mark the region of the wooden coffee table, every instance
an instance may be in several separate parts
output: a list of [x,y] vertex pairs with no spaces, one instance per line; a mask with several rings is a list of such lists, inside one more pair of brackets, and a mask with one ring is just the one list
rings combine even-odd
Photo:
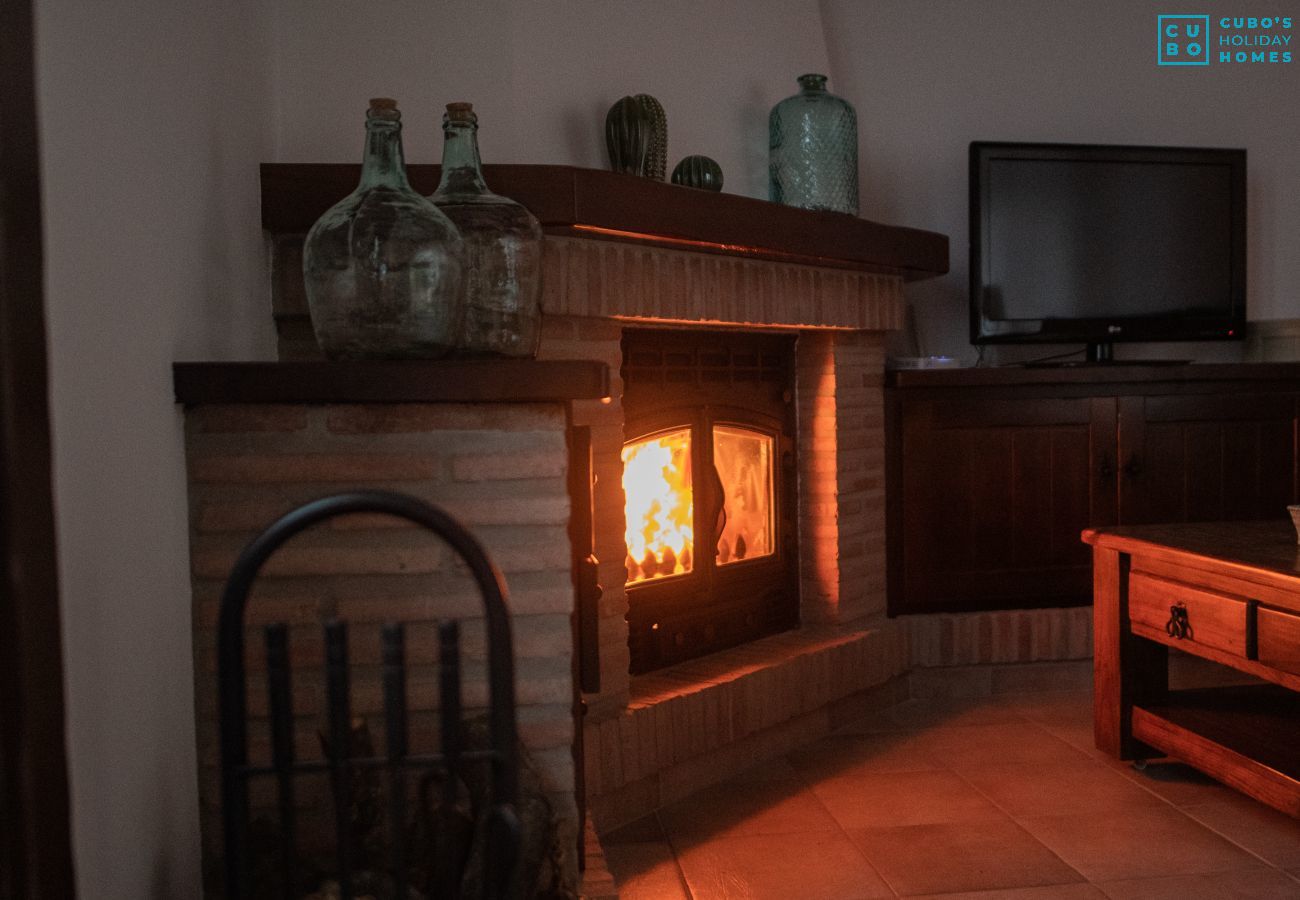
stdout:
[[[1290,521],[1133,526],[1086,530],[1082,538],[1093,547],[1094,599],[1094,723],[1096,746],[1119,759],[1166,756],[1177,759],[1285,813],[1300,818],[1300,550]],[[1174,647],[1257,677],[1262,683],[1245,686],[1171,691],[1168,684],[1168,647]]]

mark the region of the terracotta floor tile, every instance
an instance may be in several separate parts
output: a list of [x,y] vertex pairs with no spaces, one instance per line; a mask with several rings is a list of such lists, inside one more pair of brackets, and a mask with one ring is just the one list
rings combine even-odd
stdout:
[[1097,814],[1054,815],[1019,820],[1025,828],[1067,862],[1094,882],[1162,875],[1211,873],[1251,868],[1260,865],[1257,859],[1176,810],[1166,806]]
[[1111,900],[1297,900],[1300,896],[1300,883],[1275,869],[1263,869],[1206,875],[1186,875],[1103,883],[1099,886]]
[[885,710],[864,718],[851,721],[830,733],[834,735],[872,735],[887,734],[911,730],[907,727],[899,724],[889,715],[889,711]]
[[1009,704],[1001,704],[990,697],[972,697],[965,700],[921,700],[899,705],[884,714],[898,727],[908,729],[966,726],[970,724],[1001,724],[1024,721],[1020,712]]
[[1184,764],[1171,761],[1150,761],[1143,770],[1128,764],[1120,769],[1123,774],[1177,806],[1208,803],[1237,796],[1237,792],[1217,781]]
[[1066,691],[1062,692],[1047,692],[1035,694],[1011,695],[1005,702],[1006,706],[1027,719],[1041,724],[1060,725],[1073,725],[1082,724],[1091,727],[1093,715],[1091,692]]
[[838,900],[864,900],[893,897],[892,892],[849,840],[841,832],[787,835],[753,835],[720,838],[680,852],[680,863],[694,900]]
[[1023,721],[1021,715],[1011,706],[998,704],[986,697],[954,700],[911,700],[868,718],[844,727],[840,732],[853,733],[872,733],[890,731],[923,729],[946,726],[981,725],[1009,723]]
[[786,758],[778,757],[739,772],[727,780],[737,783],[764,783],[777,781],[781,782],[799,779],[799,774]]
[[995,698],[1011,694],[1090,691],[1092,682],[1092,661],[1079,659],[1048,662],[1042,665],[1014,665],[994,667],[990,673],[990,683],[991,693]]
[[620,900],[691,900],[671,849],[666,842],[612,844],[605,846],[606,860],[617,884]]
[[685,844],[694,844],[721,837],[743,835],[813,833],[839,830],[836,822],[818,799],[800,780],[759,782],[730,781],[698,792],[687,799],[659,810],[659,819],[670,839],[679,850]]
[[1017,764],[975,768],[961,771],[962,777],[1014,818],[1069,813],[1096,813],[1165,805],[1163,801],[1110,768],[1088,759],[1058,764],[1031,765]]
[[915,737],[906,731],[874,735],[858,734],[834,734],[788,754],[786,758],[793,770],[806,779],[815,780],[836,776],[890,772],[925,771],[940,768],[939,764],[922,752]]
[[1039,725],[1022,720],[1017,722],[983,725],[957,726],[941,726],[929,729],[917,735],[920,750],[945,765],[958,770],[991,765],[1018,763],[1023,764],[1050,764],[1086,758],[1078,749],[1055,737]]
[[952,771],[938,771],[859,774],[826,778],[813,784],[812,790],[838,822],[845,828],[879,827],[959,822],[1006,818],[995,805]]
[[1082,876],[1012,821],[1002,820],[850,830],[849,835],[892,888],[901,896],[963,892],[1076,883],[1084,880]]
[[1076,883],[1024,888],[922,895],[916,895],[910,900],[1105,900],[1106,896],[1098,887],[1087,883]]
[[[1055,737],[1065,742],[1086,755],[1095,759],[1112,760],[1109,756],[1096,747],[1093,726],[1090,718],[1087,722],[1066,723],[1062,722],[1037,722],[1041,727]],[[1131,764],[1126,762],[1126,766]]]
[[892,718],[889,710],[883,710],[866,717],[848,722],[831,733],[835,735],[871,735],[886,734],[912,730],[905,726],[901,725]]
[[653,813],[600,835],[600,841],[602,846],[625,843],[649,843],[665,841],[666,837],[656,815]]
[[1246,796],[1235,794],[1213,803],[1183,806],[1184,812],[1230,840],[1275,865],[1283,868],[1300,866],[1300,821],[1276,811]]
[[1156,760],[1142,772],[1093,748],[1090,705],[1086,691],[908,703],[873,716],[601,837],[624,900],[818,900],[852,900],[897,895],[950,900],[1200,900],[1300,900],[1300,825],[1181,764]]

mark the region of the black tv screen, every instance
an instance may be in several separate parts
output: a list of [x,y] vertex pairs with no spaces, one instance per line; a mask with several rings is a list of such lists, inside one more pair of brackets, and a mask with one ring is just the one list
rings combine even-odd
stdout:
[[970,146],[971,284],[971,334],[973,343],[1045,343],[1230,339],[1243,337],[1245,317],[1245,150],[975,142]]

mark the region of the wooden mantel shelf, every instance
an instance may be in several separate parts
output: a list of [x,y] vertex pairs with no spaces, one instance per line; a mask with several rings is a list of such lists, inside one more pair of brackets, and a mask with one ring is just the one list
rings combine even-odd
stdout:
[[[537,216],[546,233],[597,240],[642,242],[693,251],[773,260],[790,263],[902,276],[906,280],[924,279],[948,273],[948,236],[923,230],[881,224],[840,213],[807,211],[733,194],[709,192],[612,172],[565,166],[533,165],[486,165],[483,170],[492,190],[521,202]],[[263,164],[261,168],[263,227],[273,234],[301,236],[328,207],[354,189],[361,167],[348,164]],[[411,186],[423,194],[433,193],[439,181],[440,165],[408,165]]]
[[180,362],[173,364],[175,401],[189,405],[216,403],[490,403],[559,402],[581,399],[599,399],[609,396],[609,370],[603,363],[584,361],[546,361],[496,359],[488,360],[327,362]]

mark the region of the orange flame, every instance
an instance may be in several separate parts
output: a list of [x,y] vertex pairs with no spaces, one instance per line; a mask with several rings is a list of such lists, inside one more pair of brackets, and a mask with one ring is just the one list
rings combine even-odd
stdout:
[[625,501],[628,583],[692,571],[694,551],[692,474],[691,469],[691,442],[689,428],[656,435],[627,445],[622,452]]
[[773,477],[772,473],[773,439],[769,436],[741,428],[718,425],[714,431],[714,460],[724,491],[725,524],[717,544],[717,561],[721,565],[768,555],[774,552],[773,527]]

